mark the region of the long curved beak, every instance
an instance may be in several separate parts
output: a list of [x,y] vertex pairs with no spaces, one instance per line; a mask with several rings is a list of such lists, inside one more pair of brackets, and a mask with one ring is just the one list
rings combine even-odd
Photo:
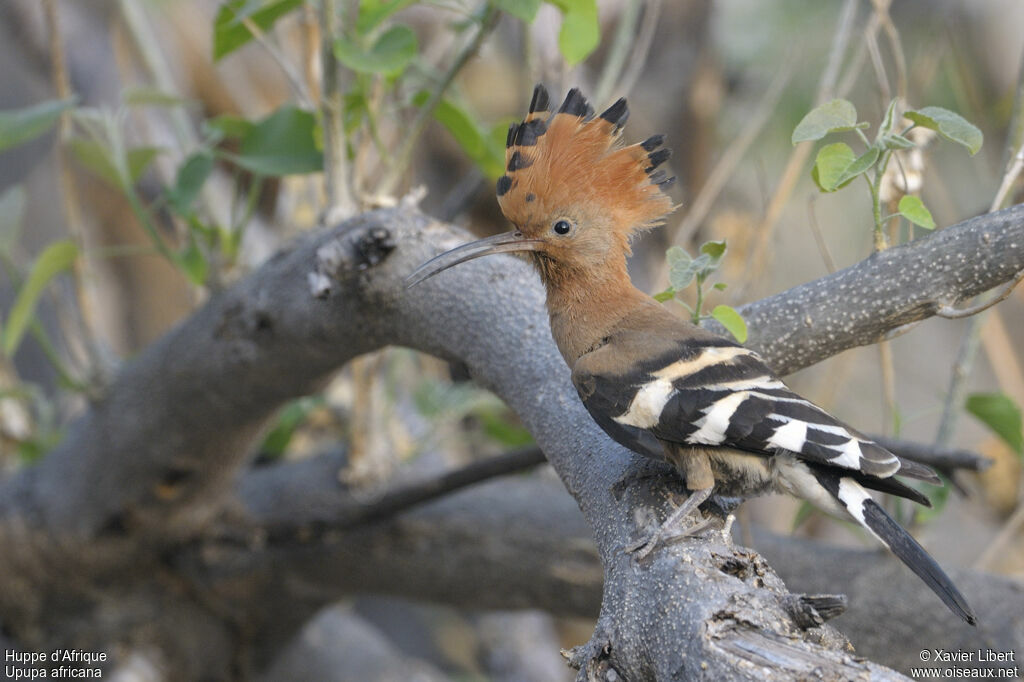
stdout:
[[542,244],[541,240],[527,238],[521,232],[511,231],[475,241],[455,248],[438,255],[422,265],[406,278],[405,283],[406,288],[410,288],[443,271],[466,261],[493,254],[521,251],[537,251]]

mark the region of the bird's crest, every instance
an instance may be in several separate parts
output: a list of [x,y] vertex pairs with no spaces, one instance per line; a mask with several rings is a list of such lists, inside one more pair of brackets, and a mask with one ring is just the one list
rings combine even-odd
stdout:
[[657,225],[673,207],[673,202],[664,190],[676,179],[656,168],[670,157],[670,150],[662,147],[663,135],[655,135],[638,144],[622,147],[619,136],[629,114],[626,99],[619,99],[598,116],[577,88],[571,89],[557,111],[550,114],[548,93],[542,85],[536,85],[528,113],[523,122],[510,125],[506,145],[506,173],[496,182],[499,204],[505,216],[526,233],[531,223],[545,219],[569,206],[584,206],[601,211],[609,218],[609,224],[627,240],[634,231]]

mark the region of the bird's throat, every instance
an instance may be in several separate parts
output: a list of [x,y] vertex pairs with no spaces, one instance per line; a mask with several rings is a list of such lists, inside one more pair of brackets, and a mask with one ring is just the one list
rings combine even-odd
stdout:
[[603,277],[596,273],[568,278],[555,278],[543,277],[547,290],[547,305],[553,337],[561,353],[571,368],[582,355],[600,346],[623,318],[639,307],[648,306],[654,301],[649,296],[634,287],[624,269],[614,277]]

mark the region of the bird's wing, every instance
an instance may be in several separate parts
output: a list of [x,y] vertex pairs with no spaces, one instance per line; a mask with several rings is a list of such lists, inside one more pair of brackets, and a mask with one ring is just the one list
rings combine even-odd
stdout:
[[579,359],[574,368],[573,381],[589,412],[612,437],[631,448],[612,429],[651,433],[658,439],[686,445],[722,446],[769,455],[781,450],[791,451],[804,460],[863,473],[868,477],[887,478],[897,473],[925,480],[939,481],[929,468],[902,460],[787,388],[753,351],[718,337],[696,337],[656,345],[658,351],[638,356],[636,343],[612,341]]

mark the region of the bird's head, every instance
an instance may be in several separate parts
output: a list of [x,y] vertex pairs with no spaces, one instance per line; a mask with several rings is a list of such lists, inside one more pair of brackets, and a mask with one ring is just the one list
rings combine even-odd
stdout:
[[577,88],[572,89],[554,114],[548,112],[548,95],[542,84],[535,87],[528,115],[522,122],[510,126],[506,146],[506,173],[497,181],[497,195],[502,212],[515,226],[515,230],[457,247],[425,263],[407,279],[410,287],[454,265],[485,255],[515,251],[530,251],[546,283],[572,277],[575,273],[596,272],[611,265],[624,267],[632,234],[658,224],[674,206],[664,190],[675,180],[656,168],[670,156],[670,150],[661,147],[663,137],[657,134],[638,144],[623,147],[619,136],[629,114],[625,99],[619,99],[598,117]]

